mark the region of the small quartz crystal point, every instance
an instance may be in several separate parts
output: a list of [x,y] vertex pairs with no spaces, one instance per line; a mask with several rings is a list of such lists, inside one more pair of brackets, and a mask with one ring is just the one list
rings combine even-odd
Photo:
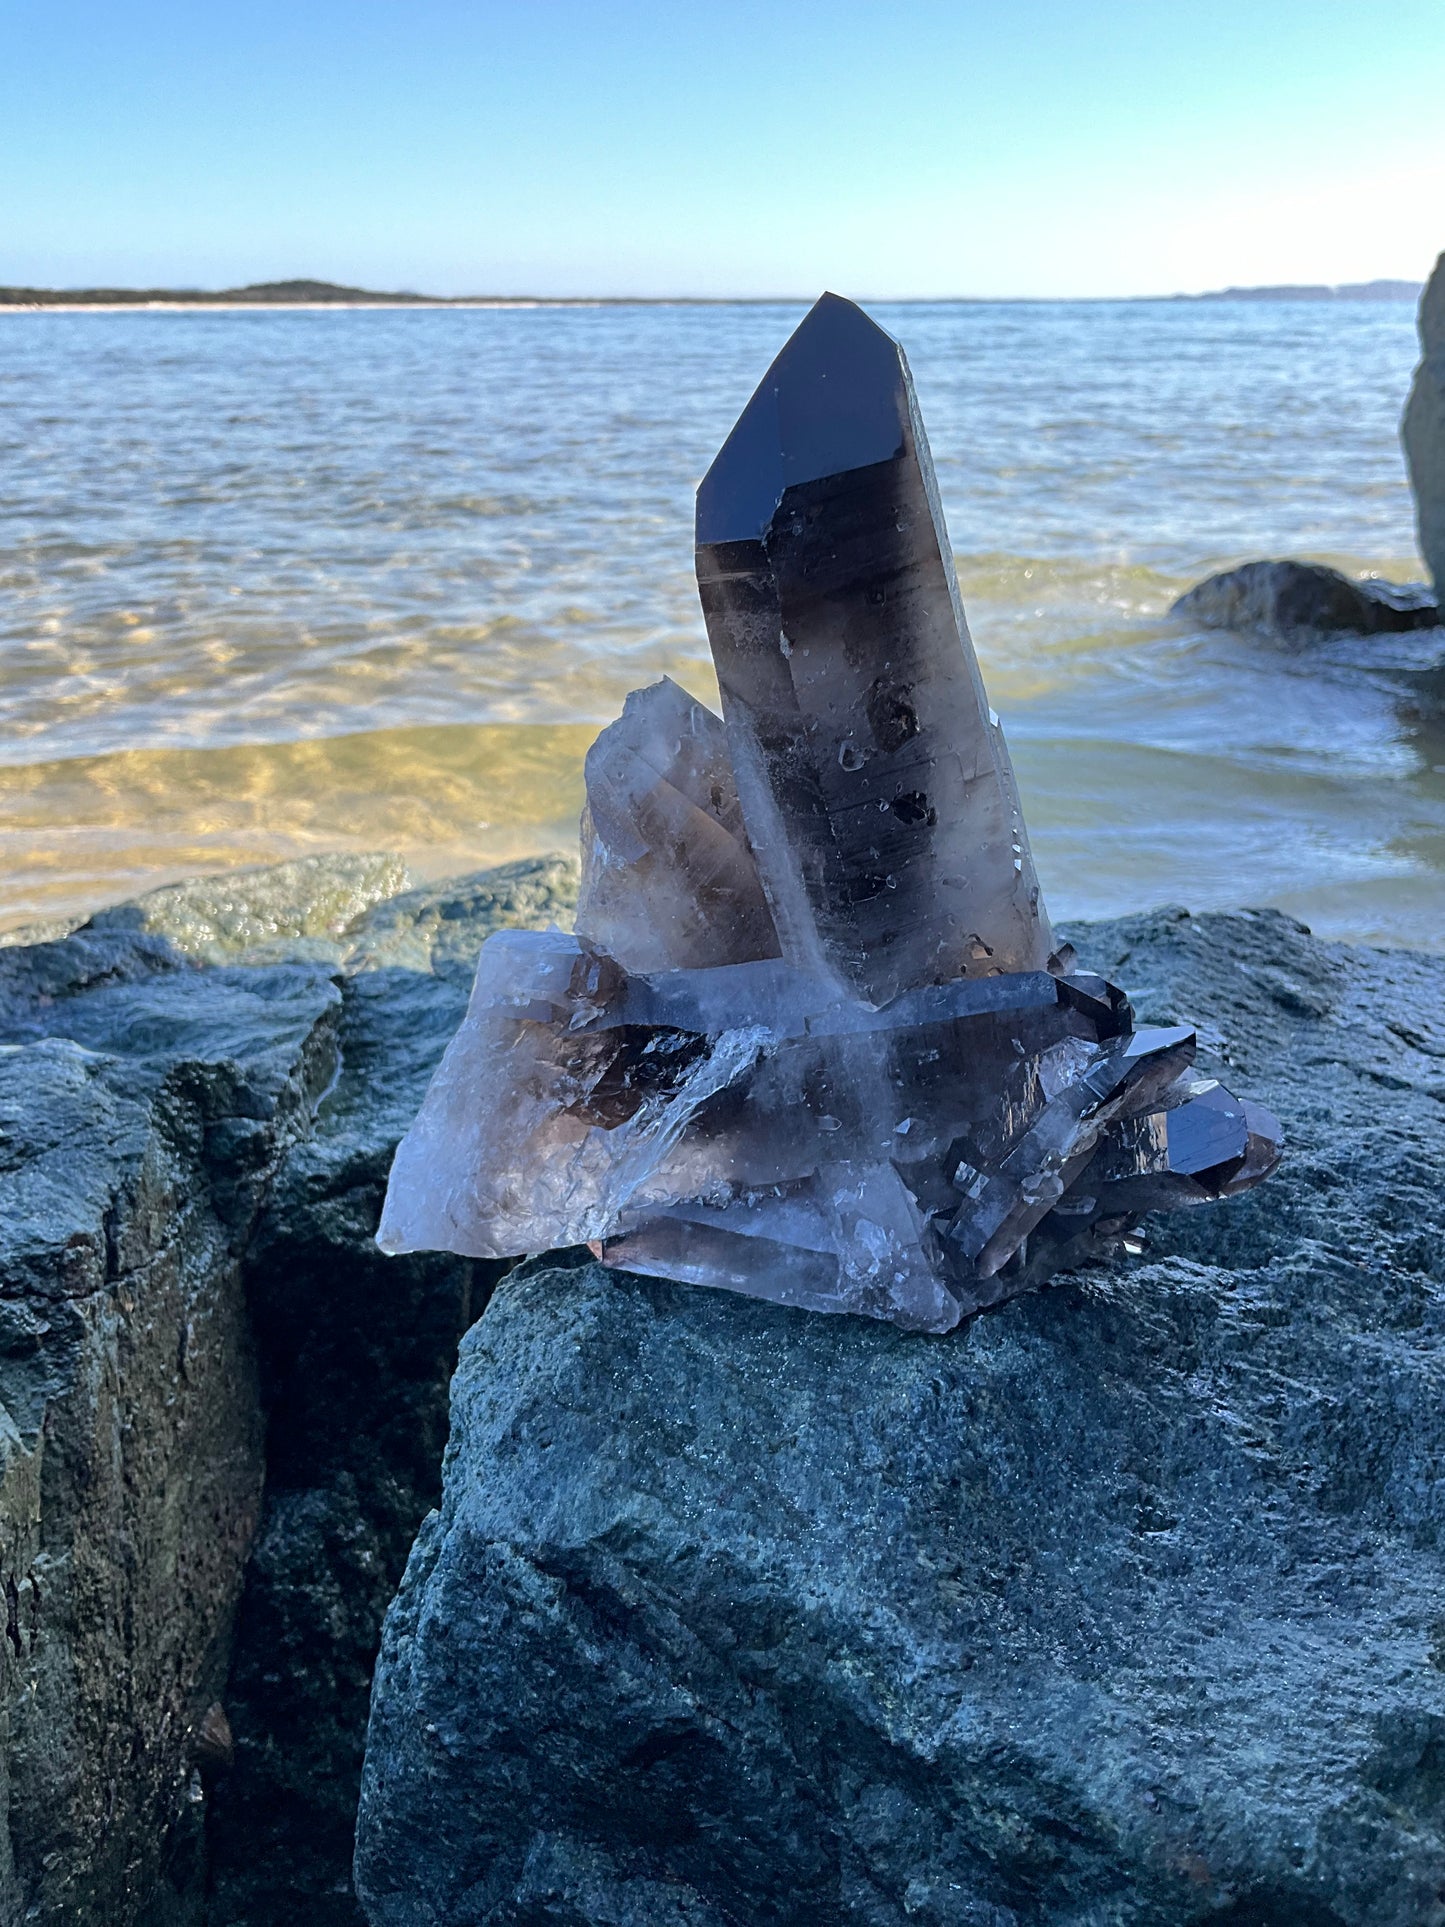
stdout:
[[593,943],[633,971],[747,961],[779,954],[777,937],[744,826],[723,725],[712,712],[667,678],[626,698],[622,716],[599,735],[585,759],[586,801],[582,825],[583,873],[576,925]]
[[909,373],[898,346],[852,305],[825,295],[778,357],[698,491],[698,577],[725,713],[721,719],[668,679],[634,693],[588,754],[577,933],[500,931],[484,944],[468,1012],[394,1161],[378,1241],[387,1252],[443,1249],[491,1259],[582,1243],[615,1265],[825,1312],[854,1312],[937,1334],[1068,1267],[1124,1249],[1141,1212],[1205,1204],[1257,1184],[1279,1160],[1278,1122],[1196,1071],[1189,1027],[1137,1029],[1123,993],[1052,946],[1009,763],[969,640]]

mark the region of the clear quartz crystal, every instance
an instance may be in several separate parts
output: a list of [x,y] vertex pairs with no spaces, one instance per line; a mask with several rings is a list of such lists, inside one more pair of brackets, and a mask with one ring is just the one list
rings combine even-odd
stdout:
[[576,928],[633,971],[736,962],[778,955],[778,941],[747,838],[722,722],[669,679],[628,695],[622,716],[599,735],[586,760],[587,801],[582,824],[583,870]]
[[1124,995],[1052,948],[999,721],[988,706],[959,600],[926,444],[901,349],[850,304],[825,295],[778,357],[698,492],[698,575],[726,722],[667,680],[635,693],[588,753],[578,934],[503,931],[485,943],[468,1012],[395,1159],[378,1240],[387,1252],[444,1249],[489,1258],[585,1243],[613,1264],[819,1311],[853,1311],[932,1333],[1041,1281],[1051,1270],[1117,1249],[1141,1211],[1207,1202],[1260,1181],[1279,1158],[1277,1121],[1194,1073],[1192,1030],[1135,1030]]

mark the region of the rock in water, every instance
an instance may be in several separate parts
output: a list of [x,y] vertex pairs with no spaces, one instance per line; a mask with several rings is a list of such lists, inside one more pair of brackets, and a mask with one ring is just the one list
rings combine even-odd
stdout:
[[902,349],[854,306],[825,294],[775,361],[698,490],[697,576],[724,704],[723,723],[668,681],[637,693],[589,752],[579,935],[507,932],[485,946],[467,1016],[393,1165],[378,1242],[390,1253],[440,1249],[491,1259],[584,1242],[626,1268],[935,1332],[1121,1240],[1139,1211],[1209,1201],[1258,1182],[1279,1155],[1275,1120],[1191,1072],[1195,1034],[1183,1025],[1136,1031],[1124,996],[1053,949],[999,721],[989,708],[959,601],[929,454]]
[[1020,1299],[944,1346],[888,1329],[583,1269],[514,1272],[462,1347],[441,1510],[424,1525],[388,1621],[374,1692],[358,1837],[357,1884],[372,1927],[1193,1927],[1436,1927],[1445,1877],[1445,1629],[1438,1550],[1445,1523],[1445,1178],[1440,1121],[1445,963],[1320,943],[1278,914],[1194,918],[1156,913],[1077,935],[1088,957],[1127,979],[1158,1023],[1207,1004],[1236,1073],[1279,1099],[1293,1151],[1271,1187],[1220,1211],[1171,1215],[1153,1261]]
[[1255,630],[1289,640],[1336,633],[1378,634],[1432,628],[1440,621],[1436,598],[1422,585],[1399,585],[1373,578],[1354,580],[1325,565],[1285,560],[1254,562],[1208,577],[1174,602],[1170,614],[1207,627],[1240,631]]
[[1434,591],[1421,584],[1396,584],[1373,578],[1353,580],[1328,566],[1291,560],[1257,561],[1209,577],[1175,601],[1170,614],[1213,628],[1256,631],[1290,640],[1337,633],[1379,634],[1433,628],[1441,622],[1440,597],[1445,591],[1445,259],[1442,255],[1420,301],[1419,324],[1422,354],[1400,429],[1415,498],[1420,549],[1434,581]]
[[1441,256],[1422,296],[1418,315],[1422,357],[1402,421],[1402,436],[1415,497],[1420,550],[1433,577],[1437,593],[1445,596],[1445,254]]

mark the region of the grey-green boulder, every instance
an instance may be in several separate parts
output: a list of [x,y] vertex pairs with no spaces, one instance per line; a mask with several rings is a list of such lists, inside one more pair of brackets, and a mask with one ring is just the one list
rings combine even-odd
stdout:
[[1289,1143],[1281,1173],[1234,1204],[1160,1221],[1152,1254],[1121,1270],[1084,1273],[938,1341],[701,1289],[540,1262],[510,1274],[462,1345],[440,1509],[422,1528],[389,1618],[376,1674],[358,1833],[357,1886],[372,1927],[855,1927],[1438,1927],[1445,1915],[1445,1480],[1445,960],[1325,945],[1277,913],[1200,917],[1163,913],[1071,933],[1087,961],[1129,987],[1146,1022],[1209,1012],[1208,1047],[1236,1087],[1279,1108]]

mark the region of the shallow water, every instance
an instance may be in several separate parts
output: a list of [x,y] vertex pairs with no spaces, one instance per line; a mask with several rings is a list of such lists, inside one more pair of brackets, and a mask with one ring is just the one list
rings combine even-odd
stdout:
[[[331,848],[395,848],[430,875],[574,842],[583,750],[629,688],[667,671],[708,697],[712,680],[691,575],[691,490],[800,308],[744,306],[315,313],[4,314],[0,331],[0,927],[93,905],[182,874]],[[907,345],[931,436],[972,630],[1016,759],[1042,880],[1055,915],[1108,914],[1156,902],[1280,904],[1329,934],[1435,946],[1445,939],[1445,651],[1439,634],[1302,649],[1190,630],[1166,616],[1170,599],[1206,571],[1257,555],[1296,553],[1403,578],[1421,573],[1396,429],[1416,350],[1406,303],[912,305],[873,310]]]

